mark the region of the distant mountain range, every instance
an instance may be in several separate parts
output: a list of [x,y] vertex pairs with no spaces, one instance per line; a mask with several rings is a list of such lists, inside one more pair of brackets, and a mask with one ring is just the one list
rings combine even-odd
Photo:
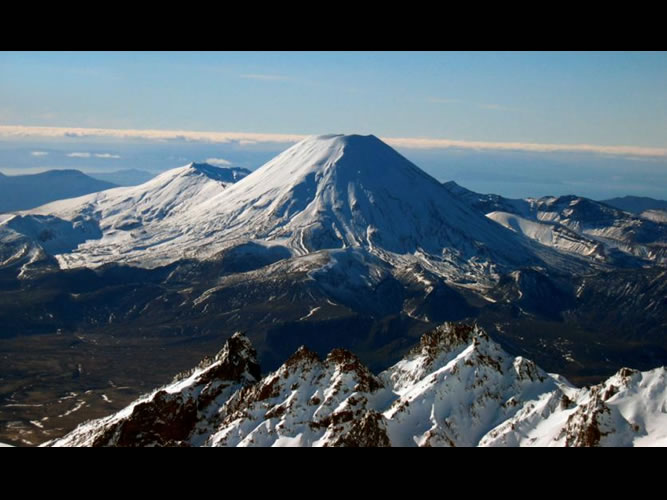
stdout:
[[115,184],[101,180],[95,179],[77,170],[53,170],[43,173],[28,175],[7,176],[0,174],[0,212],[7,212],[30,209],[57,200],[75,197],[116,187]]
[[129,169],[125,170],[121,170],[112,172],[89,172],[88,175],[93,178],[114,184],[118,186],[133,186],[145,183],[154,177],[157,174],[146,171],[137,169]]
[[667,260],[667,225],[658,217],[653,218],[631,214],[626,211],[614,208],[606,203],[572,195],[565,196],[519,199],[510,199],[494,194],[478,194],[451,181],[443,184],[452,194],[500,224],[517,233],[522,234],[542,244],[566,253],[583,256],[593,260],[623,267],[641,266],[642,262],[651,261],[664,264]]
[[648,197],[626,196],[603,200],[602,202],[606,204],[625,211],[637,214],[650,210],[656,210],[667,211],[667,201],[654,199]]

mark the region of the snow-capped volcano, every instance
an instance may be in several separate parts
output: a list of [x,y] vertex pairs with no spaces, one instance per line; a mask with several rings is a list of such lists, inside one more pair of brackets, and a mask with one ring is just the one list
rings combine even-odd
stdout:
[[61,267],[94,267],[113,261],[148,267],[154,267],[186,258],[207,259],[230,247],[250,242],[266,247],[280,246],[296,257],[323,250],[356,248],[371,253],[392,264],[420,262],[442,275],[493,275],[494,270],[541,263],[528,240],[494,223],[452,195],[438,182],[374,136],[329,135],[306,138],[235,184],[229,182],[239,179],[237,173],[205,165],[193,164],[167,172],[140,186],[110,190],[99,194],[48,204],[19,217],[49,216],[98,226],[101,235],[59,246],[68,249],[56,255]]
[[438,182],[374,136],[341,135],[311,137],[293,146],[228,190],[199,207],[200,212],[214,213],[216,221],[209,224],[212,229],[219,224],[226,238],[260,238],[285,242],[299,254],[330,248],[362,247],[402,254],[420,251],[436,256],[443,256],[443,252],[466,257],[483,253],[485,249],[509,255],[518,248],[508,240],[506,231],[501,231],[449,195]]

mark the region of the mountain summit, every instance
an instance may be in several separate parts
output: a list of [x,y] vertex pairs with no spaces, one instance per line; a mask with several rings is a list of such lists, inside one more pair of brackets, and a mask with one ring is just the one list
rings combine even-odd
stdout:
[[205,226],[207,232],[218,231],[225,240],[248,240],[259,239],[288,246],[297,256],[328,249],[362,248],[377,255],[422,255],[437,267],[438,263],[451,262],[475,266],[493,260],[498,263],[536,261],[524,245],[508,231],[482,216],[452,196],[440,183],[374,136],[344,135],[326,135],[308,138],[296,144],[232,187],[201,205],[198,209],[202,214],[214,215]]
[[419,233],[427,226],[430,233],[439,231],[439,227],[433,227],[433,212],[428,205],[441,203],[432,198],[441,198],[443,190],[436,181],[374,136],[342,135],[326,135],[306,139],[276,157],[223,196],[210,200],[201,210],[213,210],[223,217],[228,216],[244,224],[229,224],[230,234],[239,237],[278,239],[285,238],[299,254],[323,249],[365,246],[369,248],[378,247],[399,253],[411,252],[421,245],[425,245],[432,234]]
[[238,181],[250,174],[251,172],[247,169],[239,167],[216,167],[206,163],[200,163],[192,162],[187,167],[187,168],[200,173],[211,179],[227,183],[233,183]]

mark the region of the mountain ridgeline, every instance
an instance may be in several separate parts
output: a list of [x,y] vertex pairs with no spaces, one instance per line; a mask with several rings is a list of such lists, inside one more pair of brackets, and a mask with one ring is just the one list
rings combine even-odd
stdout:
[[604,203],[573,195],[514,200],[491,194],[485,195],[472,192],[450,181],[444,185],[452,194],[495,221],[511,230],[524,235],[542,244],[573,255],[581,255],[600,262],[606,262],[616,267],[641,267],[653,262],[663,265],[667,262],[667,224],[659,220],[619,209]]
[[237,333],[229,340],[217,356],[176,377],[174,382],[149,393],[114,415],[84,424],[62,438],[44,446],[211,446],[215,447],[294,446],[384,447],[389,446],[451,447],[470,446],[667,446],[667,373],[664,367],[643,373],[625,368],[603,383],[586,389],[577,389],[561,376],[546,373],[530,360],[509,355],[480,328],[464,324],[446,324],[425,334],[405,358],[376,376],[351,352],[335,348],[324,359],[302,346],[277,370],[261,378],[254,348],[247,338]]
[[[73,424],[120,410],[150,388],[163,385],[172,373],[189,368],[204,355],[214,352],[237,331],[244,331],[263,369],[275,371],[304,343],[311,351],[300,351],[327,383],[335,384],[336,348],[352,352],[368,386],[356,406],[364,427],[349,432],[385,436],[391,444],[415,442],[482,444],[482,432],[491,432],[491,420],[472,434],[457,437],[438,426],[429,439],[424,433],[408,436],[387,420],[389,408],[375,400],[377,383],[396,396],[399,389],[380,374],[406,357],[424,334],[446,321],[474,321],[508,357],[501,362],[503,374],[516,357],[532,359],[549,372],[560,373],[578,385],[599,384],[626,366],[645,371],[667,364],[665,258],[667,226],[579,196],[517,200],[475,193],[452,183],[442,184],[374,136],[327,135],[304,139],[253,172],[194,163],[162,173],[147,182],[53,202],[31,210],[0,215],[0,340],[10,347],[6,379],[0,382],[0,418],[24,423],[18,441],[15,431],[0,431],[0,441],[37,443],[63,435],[62,417]],[[258,374],[248,370],[249,376],[207,390],[216,405],[236,391],[257,391]],[[191,405],[177,414],[195,426],[204,402],[173,402],[170,390],[159,398],[165,409]],[[328,410],[331,423],[314,419],[310,443],[345,443],[349,436],[321,434],[337,418]],[[205,440],[181,435],[164,440],[194,444],[232,443],[229,439],[217,441],[208,429]],[[49,353],[63,361],[45,370],[39,359]],[[238,404],[247,410],[262,401],[257,394]],[[560,389],[576,400],[574,389]],[[520,438],[508,432],[505,443]],[[158,410],[142,406],[150,417]],[[234,428],[229,435],[246,435]]]
[[667,201],[663,200],[657,200],[649,197],[625,196],[624,197],[614,198],[603,200],[603,203],[628,212],[636,214],[640,214],[646,211],[653,210],[667,211]]

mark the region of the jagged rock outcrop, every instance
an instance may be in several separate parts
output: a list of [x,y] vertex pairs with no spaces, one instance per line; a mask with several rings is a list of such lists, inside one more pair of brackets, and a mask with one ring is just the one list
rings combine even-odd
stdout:
[[376,377],[352,353],[336,348],[323,360],[303,346],[277,370],[260,379],[252,345],[242,334],[235,334],[215,358],[206,360],[196,368],[177,377],[174,383],[155,391],[113,416],[84,424],[60,440],[46,444],[53,446],[478,446],[600,446],[667,445],[667,372],[664,367],[644,373],[624,368],[602,384],[578,390],[562,377],[544,372],[530,360],[509,355],[477,325],[447,323],[424,335],[416,346],[401,361]]
[[[285,445],[308,446],[357,445],[387,443],[386,436],[375,414],[371,411],[369,401],[383,386],[381,381],[376,377],[350,352],[340,349],[334,349],[323,362],[312,352],[302,347],[277,371],[267,376],[259,383],[236,394],[220,411],[221,420],[217,430],[206,443],[212,446]],[[370,430],[372,435],[365,435],[364,429]]]
[[206,424],[225,401],[239,389],[257,381],[260,375],[259,366],[256,361],[256,353],[247,337],[237,333],[228,340],[222,350],[212,359],[206,359],[195,369],[177,376],[172,384],[157,390],[132,404],[120,412],[104,419],[83,424],[73,433],[47,445],[60,446],[119,446],[123,447],[154,446],[187,446],[200,443],[200,437],[206,428]]

